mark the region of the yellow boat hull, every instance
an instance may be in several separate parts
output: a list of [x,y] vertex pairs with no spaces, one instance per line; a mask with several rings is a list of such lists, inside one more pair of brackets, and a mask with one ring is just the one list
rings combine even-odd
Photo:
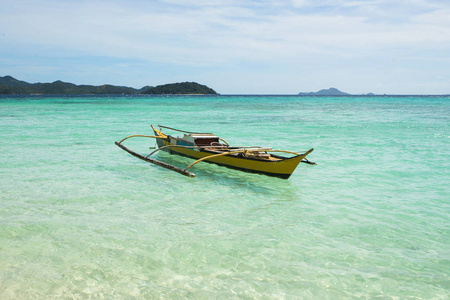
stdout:
[[[203,161],[235,169],[277,177],[285,179],[289,178],[301,161],[308,153],[288,158],[271,155],[272,159],[263,159],[240,156],[239,154],[235,154],[223,155],[209,158]],[[168,147],[161,150],[171,153],[196,159],[196,160],[215,155],[221,152],[216,151],[202,150],[188,148],[176,147]],[[154,128],[153,128],[156,136],[161,136],[162,138],[157,140],[159,147],[177,145],[177,140],[166,135]]]

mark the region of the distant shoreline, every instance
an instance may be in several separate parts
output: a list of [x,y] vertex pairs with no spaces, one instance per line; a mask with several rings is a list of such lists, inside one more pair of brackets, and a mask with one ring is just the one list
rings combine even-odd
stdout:
[[380,95],[351,95],[353,94],[345,95],[309,95],[287,94],[0,94],[0,98],[46,98],[51,97],[74,98],[78,97],[83,98],[104,98],[113,97],[136,98],[146,98],[179,97],[281,97],[304,98],[376,98],[395,97],[399,98],[410,97],[421,97],[425,98],[427,97],[431,98],[436,97],[450,97],[450,94],[436,95],[417,95],[413,94],[407,95],[390,94]]
[[[137,89],[125,86],[118,86],[106,84],[100,86],[86,85],[77,85],[72,83],[64,82],[59,80],[51,83],[30,83],[16,79],[9,75],[4,76],[0,76],[0,97],[10,96],[33,96],[37,97],[42,96],[87,97],[101,97],[122,96],[126,97],[159,96],[213,96],[222,95],[207,86],[199,84],[195,82],[183,82],[159,85],[154,87],[148,86]],[[323,89],[316,92],[302,92],[294,94],[221,94],[224,96],[263,96],[267,97],[274,96],[303,97],[412,97],[448,97],[450,94],[431,95],[421,94],[376,94],[372,93],[354,94],[346,93],[332,87],[327,89]]]

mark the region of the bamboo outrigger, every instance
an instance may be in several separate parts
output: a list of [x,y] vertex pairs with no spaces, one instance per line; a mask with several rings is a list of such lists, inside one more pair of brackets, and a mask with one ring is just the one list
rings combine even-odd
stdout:
[[[159,125],[160,131],[152,126],[155,135],[130,135],[115,144],[134,156],[146,161],[177,172],[189,177],[194,177],[197,175],[187,170],[198,163],[203,161],[220,165],[239,170],[267,175],[286,179],[290,177],[300,162],[311,164],[316,164],[306,159],[306,156],[314,150],[311,149],[302,154],[284,150],[275,150],[271,148],[267,148],[255,146],[247,147],[232,147],[226,141],[211,133],[202,133],[190,132]],[[129,149],[121,143],[132,137],[140,137],[155,138],[158,148],[146,156],[144,156]],[[161,150],[167,152],[196,159],[196,160],[184,169],[150,158],[151,155]],[[179,132],[184,133],[184,137],[175,137],[161,132],[161,128],[167,129]],[[288,157],[272,154],[272,152],[287,153],[295,156]]]

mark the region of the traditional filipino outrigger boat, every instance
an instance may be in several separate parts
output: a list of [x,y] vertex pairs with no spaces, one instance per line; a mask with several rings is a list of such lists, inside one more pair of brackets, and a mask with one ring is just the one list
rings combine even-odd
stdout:
[[[302,154],[284,150],[276,150],[269,148],[254,146],[237,147],[229,145],[226,141],[211,133],[206,133],[190,132],[159,125],[159,130],[152,126],[155,135],[132,135],[125,138],[115,144],[132,155],[146,161],[177,172],[190,177],[194,177],[197,175],[187,170],[196,164],[202,161],[216,164],[227,167],[244,171],[262,174],[286,179],[290,177],[300,162],[310,164],[316,164],[306,159],[306,156],[314,150],[311,149]],[[126,140],[134,137],[141,137],[156,138],[157,149],[145,156],[135,152],[121,144]],[[179,168],[161,161],[149,157],[160,150],[171,153],[192,158],[196,160],[184,169]],[[161,128],[180,132],[184,134],[182,137],[177,137],[163,133]],[[281,153],[286,153],[294,156],[289,157],[273,154],[274,152]]]

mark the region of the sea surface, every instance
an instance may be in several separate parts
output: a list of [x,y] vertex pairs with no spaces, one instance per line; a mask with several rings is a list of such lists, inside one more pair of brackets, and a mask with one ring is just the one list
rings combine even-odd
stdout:
[[[450,97],[319,97],[270,96],[74,97],[0,97],[0,299],[450,299]],[[152,134],[150,124],[214,133],[236,146],[261,146],[300,152],[315,148],[308,158],[318,165],[300,164],[289,180],[242,172],[202,162],[189,169],[198,176],[190,178],[135,158],[113,144],[131,134]],[[136,138],[123,142],[128,147],[143,154],[151,153],[156,141],[148,138]],[[154,158],[185,168],[194,160],[158,152]]]

